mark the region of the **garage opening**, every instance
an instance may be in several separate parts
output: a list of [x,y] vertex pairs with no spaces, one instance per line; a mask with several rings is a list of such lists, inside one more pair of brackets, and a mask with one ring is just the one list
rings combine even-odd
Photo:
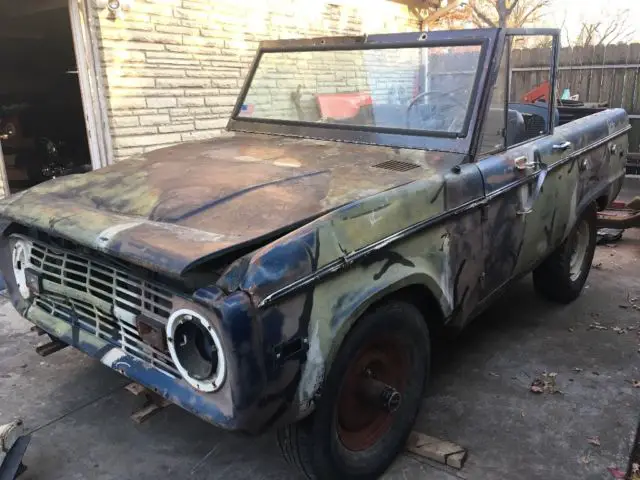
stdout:
[[0,0],[0,146],[10,193],[15,193],[52,178],[91,170],[91,159],[85,122],[68,5],[66,0],[30,0],[26,1]]

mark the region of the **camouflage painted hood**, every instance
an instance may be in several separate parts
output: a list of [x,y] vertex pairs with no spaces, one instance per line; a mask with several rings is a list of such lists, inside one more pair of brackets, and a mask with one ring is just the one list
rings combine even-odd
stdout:
[[[268,240],[341,205],[411,181],[416,178],[415,168],[430,169],[442,154],[415,151],[415,165],[406,167],[407,151],[402,152],[403,165],[393,170],[394,161],[400,158],[401,150],[391,148],[260,135],[237,134],[209,141],[184,144],[152,152],[88,174],[66,177],[45,183],[10,198],[0,204],[0,214],[15,221],[117,256],[154,270],[177,276],[202,257],[213,258],[249,244]],[[381,163],[390,161],[392,169],[380,167]]]

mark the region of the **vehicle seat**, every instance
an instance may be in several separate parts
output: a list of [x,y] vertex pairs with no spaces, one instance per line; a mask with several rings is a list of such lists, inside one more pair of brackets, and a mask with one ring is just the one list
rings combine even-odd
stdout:
[[483,127],[483,133],[481,138],[479,147],[481,152],[488,152],[510,147],[523,141],[525,137],[525,124],[524,119],[521,113],[513,109],[507,110],[507,124],[505,129],[505,113],[504,108],[494,108],[489,108]]
[[507,114],[507,125],[506,146],[507,148],[520,143],[527,139],[527,132],[524,117],[521,112],[514,109],[508,109]]
[[[548,116],[549,118],[548,104],[543,102],[539,102],[535,103],[510,103],[508,108],[516,110],[521,113],[525,119],[526,139],[534,138],[540,135],[544,132],[549,132],[550,130]],[[554,108],[553,120],[554,126],[558,126],[560,123],[560,117],[558,109]]]

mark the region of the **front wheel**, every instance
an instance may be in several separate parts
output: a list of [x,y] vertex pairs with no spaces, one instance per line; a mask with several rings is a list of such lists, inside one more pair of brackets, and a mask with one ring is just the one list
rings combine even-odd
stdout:
[[383,473],[403,449],[420,406],[425,384],[429,374],[430,358],[429,334],[424,318],[413,305],[402,302],[393,302],[382,305],[363,316],[348,335],[334,360],[323,386],[315,411],[309,418],[278,430],[278,442],[286,461],[295,466],[308,478],[321,480],[328,479],[362,480],[376,478]]
[[562,303],[570,303],[580,295],[589,273],[595,252],[597,228],[597,212],[595,206],[590,206],[579,219],[567,239],[539,266],[533,272],[533,280],[535,289],[543,296],[550,300]]

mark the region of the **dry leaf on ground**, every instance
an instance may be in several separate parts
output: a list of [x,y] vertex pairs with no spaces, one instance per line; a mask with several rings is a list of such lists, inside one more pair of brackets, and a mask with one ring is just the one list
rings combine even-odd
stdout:
[[598,436],[594,436],[592,437],[588,437],[587,440],[588,443],[595,446],[601,446],[600,440]]
[[615,479],[624,479],[626,475],[623,471],[616,467],[608,467],[607,469]]
[[535,379],[532,383],[530,387],[530,391],[534,393],[543,393],[544,391],[544,383],[543,381],[539,379]]
[[593,322],[588,326],[587,330],[608,330],[608,327],[603,325],[598,322]]
[[587,454],[580,457],[579,459],[581,463],[585,464],[585,465],[590,463],[591,459],[591,457],[590,453],[587,453]]
[[542,374],[542,377],[538,377],[534,379],[530,386],[530,391],[534,393],[561,393],[557,387],[556,382],[557,373],[553,372],[547,373],[546,372]]

